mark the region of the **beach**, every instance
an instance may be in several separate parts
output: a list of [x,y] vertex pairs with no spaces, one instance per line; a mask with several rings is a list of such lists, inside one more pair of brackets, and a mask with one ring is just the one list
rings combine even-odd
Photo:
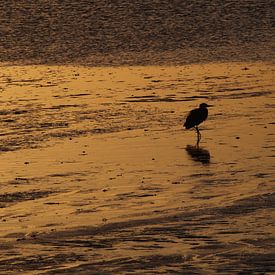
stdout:
[[[272,249],[274,241],[274,124],[273,118],[274,80],[274,64],[261,62],[241,63],[230,62],[171,66],[132,66],[110,67],[27,65],[19,66],[1,66],[1,135],[0,256],[0,274],[163,274],[232,274],[247,273],[271,274],[274,270],[274,253]],[[203,101],[214,105],[209,111],[209,119],[200,126],[202,137],[199,147],[196,146],[196,131],[184,130],[182,125],[188,111],[198,106]]]
[[[270,0],[179,1],[157,0],[132,1],[84,0],[45,0],[41,1],[24,0],[20,1],[1,1],[0,6],[0,259],[0,274],[99,274],[207,274],[275,274],[274,231],[274,90],[274,3]],[[202,138],[198,145],[196,130],[184,130],[183,124],[190,110],[197,108],[202,103],[210,104],[208,119],[199,126]]]

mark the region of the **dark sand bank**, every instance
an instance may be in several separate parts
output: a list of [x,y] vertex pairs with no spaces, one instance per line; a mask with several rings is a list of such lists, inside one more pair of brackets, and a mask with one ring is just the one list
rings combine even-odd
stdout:
[[40,63],[78,63],[96,66],[107,65],[184,64],[201,62],[269,60],[274,58],[274,19],[273,15],[274,3],[270,0],[247,0],[177,1],[158,0],[136,1],[108,1],[104,0],[88,1],[84,0],[76,1],[23,1],[1,1],[0,6],[0,61],[5,62]]

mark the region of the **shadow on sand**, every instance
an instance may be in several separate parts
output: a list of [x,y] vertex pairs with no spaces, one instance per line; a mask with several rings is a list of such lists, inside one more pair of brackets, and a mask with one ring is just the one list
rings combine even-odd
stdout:
[[203,164],[209,164],[210,162],[210,154],[208,150],[201,148],[197,145],[196,146],[188,145],[187,145],[185,149],[188,154],[192,159],[192,160],[200,162]]

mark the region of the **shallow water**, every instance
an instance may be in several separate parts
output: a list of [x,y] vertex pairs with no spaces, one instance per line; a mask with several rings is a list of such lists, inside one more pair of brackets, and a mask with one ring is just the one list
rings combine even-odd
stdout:
[[[20,272],[30,274],[126,274],[130,272],[152,274],[211,274],[215,273],[230,274],[241,272],[275,272],[274,255],[272,251],[274,218],[274,65],[263,63],[218,63],[206,65],[98,68],[74,66],[2,66],[0,77],[1,102],[0,137],[1,160],[0,177],[0,224],[0,273],[5,274],[16,274]],[[202,138],[199,149],[195,146],[197,133],[183,130],[182,122],[189,110],[196,107],[200,102],[209,102],[215,106],[209,110],[209,119],[201,126]]]
[[62,1],[52,0],[36,1],[23,0],[19,1],[1,1],[0,6],[0,62],[15,62],[47,64],[76,63],[89,64],[95,66],[109,65],[174,64],[185,64],[202,62],[267,60],[274,59],[274,4],[272,0],[213,0],[209,1],[199,0],[174,1],[162,0],[150,0],[136,1],[122,0],[118,1],[96,0],[90,2],[85,0],[66,0]]

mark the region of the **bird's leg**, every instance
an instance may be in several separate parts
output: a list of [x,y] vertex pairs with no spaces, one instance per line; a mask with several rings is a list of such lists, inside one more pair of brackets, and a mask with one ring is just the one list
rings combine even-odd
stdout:
[[201,137],[201,135],[198,127],[196,125],[195,127],[197,134],[197,145],[198,147]]

